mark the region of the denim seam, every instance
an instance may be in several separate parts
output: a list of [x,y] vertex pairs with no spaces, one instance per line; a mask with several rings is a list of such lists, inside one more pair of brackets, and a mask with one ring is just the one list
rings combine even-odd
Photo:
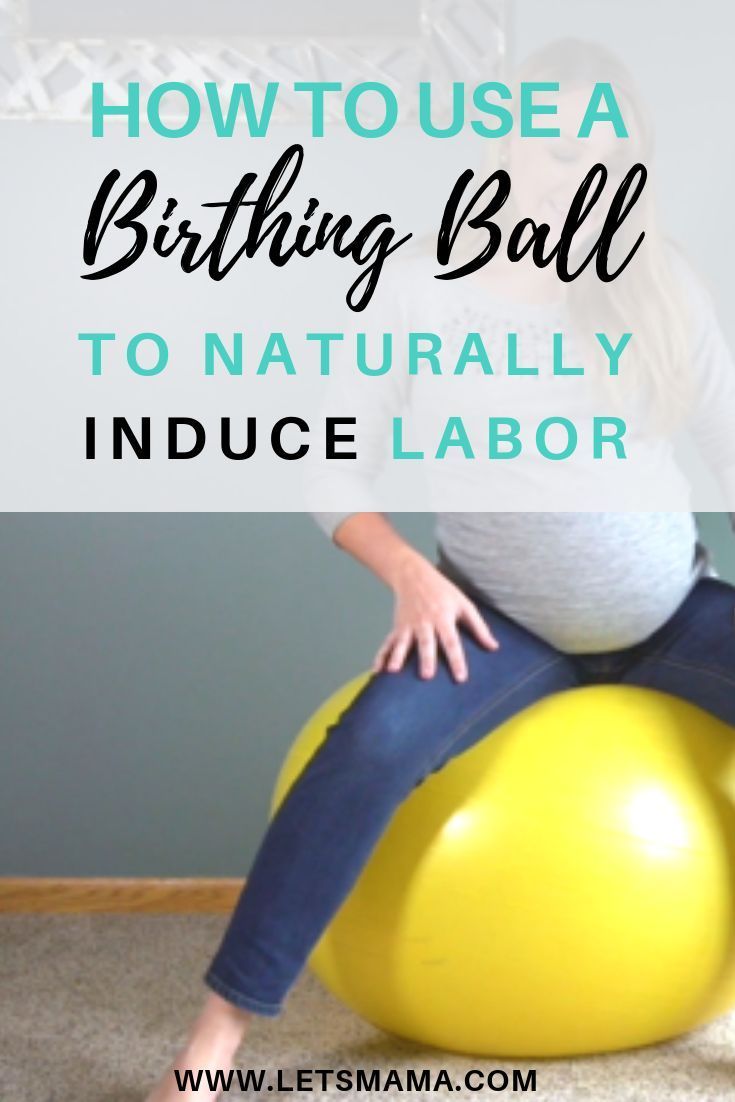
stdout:
[[222,981],[211,966],[204,975],[205,982],[215,991],[240,1008],[248,1009],[275,1017],[283,1008],[281,1003],[268,1003],[250,996],[239,991]]
[[[631,655],[627,665],[620,674],[620,683],[625,683],[626,676],[638,666],[644,665],[654,662],[673,661],[665,657],[667,650],[674,645],[686,632],[689,626],[687,623],[683,623],[675,630],[671,630],[657,640],[650,650],[646,649],[650,646],[650,639],[637,644],[630,648]],[[659,633],[654,633],[653,639]]]
[[727,673],[694,663],[660,656],[655,653],[642,659],[640,664],[651,666],[655,664],[665,665],[675,669],[702,674],[722,682],[728,686],[735,688],[735,678]]
[[501,694],[488,703],[482,705],[465,721],[448,741],[442,745],[441,749],[432,762],[433,765],[478,721],[491,715],[494,710],[511,696],[530,682],[537,676],[556,665],[562,664],[565,660],[565,656],[560,655],[543,662],[531,670],[519,681],[510,686]]

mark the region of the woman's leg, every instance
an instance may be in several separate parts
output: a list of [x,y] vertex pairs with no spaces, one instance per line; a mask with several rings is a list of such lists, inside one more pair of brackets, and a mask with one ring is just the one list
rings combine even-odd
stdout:
[[479,740],[513,714],[546,695],[579,684],[579,675],[571,660],[509,620],[483,606],[482,610],[501,648],[491,653],[463,634],[470,679],[457,684],[442,662],[434,679],[420,680],[414,657],[401,672],[376,674],[328,733],[325,741],[305,766],[267,828],[226,932],[205,976],[211,991],[182,1051],[148,1102],[168,1102],[189,1097],[212,1101],[220,1096],[218,1088],[179,1092],[175,1072],[203,1068],[228,1070],[232,1065],[251,1013],[276,1016],[314,945],[348,893],[401,801],[429,774]]
[[698,582],[689,596],[667,624],[640,648],[640,653],[623,678],[623,682],[649,687],[678,696],[708,711],[724,721],[735,726],[735,587],[719,579],[704,578]]
[[205,976],[210,987],[233,1004],[261,1014],[276,1015],[314,945],[348,893],[397,808],[414,787],[453,756],[465,750],[514,713],[551,692],[579,684],[573,662],[527,631],[489,609],[482,609],[501,648],[491,653],[464,635],[469,671],[469,681],[456,683],[443,663],[432,680],[420,680],[413,658],[400,673],[377,673],[336,723],[295,782],[267,830],[221,944]]

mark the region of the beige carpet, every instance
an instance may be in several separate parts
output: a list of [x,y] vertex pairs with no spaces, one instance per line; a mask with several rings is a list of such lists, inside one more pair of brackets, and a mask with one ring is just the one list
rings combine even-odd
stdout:
[[[151,1081],[169,1059],[202,995],[201,975],[224,924],[221,918],[105,916],[75,917],[13,916],[0,919],[0,1099],[4,1102],[139,1102]],[[610,1057],[538,1063],[536,1094],[454,1091],[452,1098],[536,1097],[544,1102],[645,1102],[710,1102],[735,1098],[735,1016],[671,1044]],[[290,1068],[448,1069],[457,1079],[472,1066],[491,1070],[498,1062],[454,1056],[388,1038],[341,1006],[307,972],[291,993],[285,1013],[277,1020],[256,1019],[238,1063],[243,1067],[275,1069],[282,1068],[287,1082]],[[351,1098],[335,1086],[326,1094],[263,1093],[262,1098]],[[399,1097],[436,1100],[445,1094],[413,1092]],[[355,1098],[391,1098],[390,1094],[355,1094]],[[230,1091],[229,1098],[257,1097]]]

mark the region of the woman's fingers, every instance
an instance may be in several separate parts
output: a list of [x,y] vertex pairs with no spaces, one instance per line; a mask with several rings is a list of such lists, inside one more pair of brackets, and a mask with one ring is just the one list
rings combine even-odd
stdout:
[[386,659],[394,644],[395,640],[395,633],[391,631],[379,648],[375,656],[372,667],[373,672],[378,672],[384,667]]
[[495,650],[499,649],[499,644],[476,607],[469,601],[463,608],[460,614],[460,618],[470,629],[477,640],[484,646],[491,650]]
[[412,633],[406,629],[397,633],[391,651],[386,664],[386,669],[392,672],[396,672],[403,668],[407,656],[412,645],[413,640]]
[[463,645],[455,622],[451,621],[440,628],[440,640],[451,672],[457,682],[465,682],[468,677],[467,663]]
[[437,672],[439,645],[443,652],[452,675],[459,682],[465,682],[469,676],[467,659],[458,626],[462,621],[470,630],[478,642],[489,650],[498,650],[499,644],[474,603],[468,601],[452,614],[436,615],[436,622],[427,619],[415,625],[394,628],[381,645],[374,659],[373,671],[397,672],[402,669],[411,650],[416,644],[419,675],[425,679],[433,678]]
[[420,677],[429,679],[435,676],[437,665],[437,640],[435,628],[432,624],[424,624],[419,627],[416,634],[417,639]]

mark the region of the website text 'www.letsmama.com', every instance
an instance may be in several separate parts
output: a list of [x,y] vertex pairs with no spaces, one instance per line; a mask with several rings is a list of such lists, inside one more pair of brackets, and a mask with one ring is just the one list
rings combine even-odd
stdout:
[[301,1068],[285,1071],[278,1069],[274,1076],[265,1069],[200,1070],[182,1069],[174,1072],[178,1088],[180,1092],[203,1089],[229,1091],[324,1093],[330,1088],[337,1091],[366,1092],[382,1091],[451,1093],[464,1091],[477,1092],[536,1092],[536,1071],[494,1069],[488,1070],[470,1069],[461,1075],[451,1075],[447,1070],[415,1069],[311,1069]]

